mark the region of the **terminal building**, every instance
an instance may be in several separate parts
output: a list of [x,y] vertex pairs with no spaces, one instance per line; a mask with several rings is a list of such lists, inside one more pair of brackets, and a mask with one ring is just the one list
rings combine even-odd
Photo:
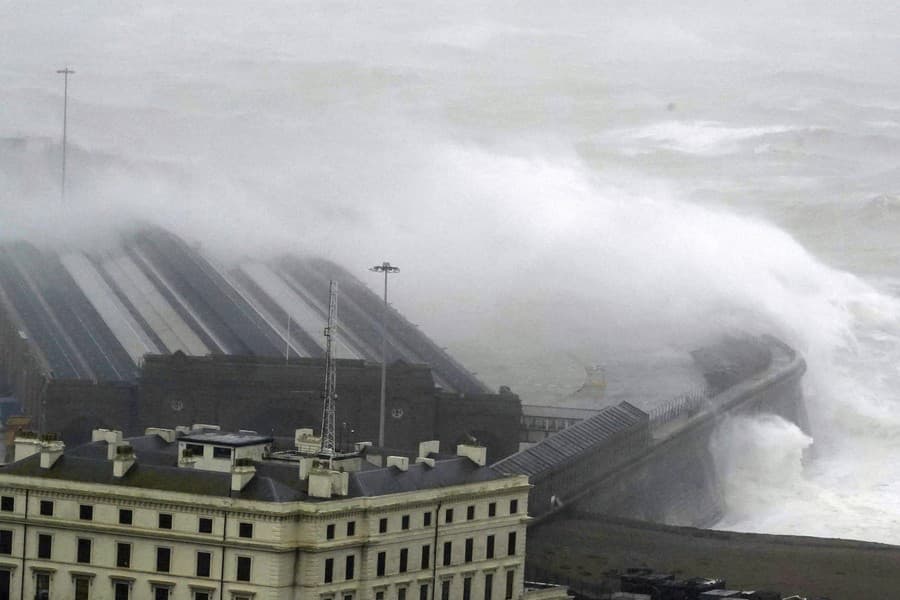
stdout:
[[460,444],[453,455],[440,454],[437,441],[421,443],[418,458],[367,456],[364,443],[353,454],[330,462],[304,454],[304,435],[297,435],[296,447],[280,450],[273,446],[273,438],[248,431],[228,433],[210,425],[175,429],[150,428],[141,436],[125,438],[117,430],[94,430],[91,443],[69,449],[60,441],[25,433],[16,439],[16,461],[0,469],[0,598],[205,600],[554,600],[566,597],[562,588],[528,589],[524,581],[525,541],[529,484],[526,476],[506,476],[485,464],[486,448]]
[[350,441],[378,439],[383,317],[386,324],[385,351],[387,371],[385,446],[414,455],[418,441],[438,439],[448,446],[472,437],[489,447],[491,461],[517,451],[521,408],[517,395],[494,393],[416,326],[391,307],[348,270],[323,258],[287,255],[264,261],[248,258],[224,266],[199,248],[160,228],[145,227],[124,233],[115,240],[88,248],[45,249],[24,242],[0,244],[0,394],[18,402],[36,430],[58,432],[69,445],[87,442],[94,427],[116,429],[131,437],[152,426],[173,427],[180,423],[215,422],[226,428],[248,427],[275,436],[292,436],[294,423],[315,422],[320,414],[324,347],[322,335],[328,312],[329,281],[340,282],[336,348],[338,393],[342,399],[337,419]]

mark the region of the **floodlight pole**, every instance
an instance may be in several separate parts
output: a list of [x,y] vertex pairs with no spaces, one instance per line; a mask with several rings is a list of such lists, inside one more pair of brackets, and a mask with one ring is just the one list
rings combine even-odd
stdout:
[[67,143],[67,97],[68,79],[69,75],[74,74],[76,71],[69,69],[67,65],[64,70],[57,70],[56,73],[64,75],[64,109],[62,147],[62,161],[61,184],[61,201],[65,202],[66,180],[66,165]]
[[382,264],[373,266],[369,270],[375,272],[382,272],[384,275],[384,302],[381,321],[382,336],[381,359],[381,380],[380,399],[379,422],[379,448],[383,448],[385,441],[384,437],[385,429],[385,407],[386,385],[386,319],[388,308],[388,274],[399,272],[399,268],[390,264],[389,262],[383,262]]

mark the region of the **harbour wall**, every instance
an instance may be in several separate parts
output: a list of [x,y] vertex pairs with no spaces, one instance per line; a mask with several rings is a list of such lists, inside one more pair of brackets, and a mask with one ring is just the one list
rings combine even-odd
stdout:
[[[719,519],[724,508],[710,445],[711,436],[722,421],[736,415],[763,413],[777,414],[796,423],[805,430],[808,426],[801,385],[806,362],[792,349],[775,338],[765,337],[761,340],[771,354],[771,359],[764,367],[711,396],[681,398],[639,419],[622,422],[600,436],[603,414],[584,422],[581,428],[586,435],[598,438],[576,454],[528,473],[533,487],[529,500],[529,511],[538,523],[559,512],[573,510],[583,513],[624,517],[675,525],[704,527]],[[536,458],[550,458],[553,443],[545,441],[528,450],[524,460],[511,457],[497,466],[512,472],[524,464],[534,464]]]

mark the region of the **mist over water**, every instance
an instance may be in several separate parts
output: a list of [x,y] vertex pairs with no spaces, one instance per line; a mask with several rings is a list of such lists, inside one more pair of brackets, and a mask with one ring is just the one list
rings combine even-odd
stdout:
[[[808,434],[777,418],[730,421],[714,441],[729,511],[720,527],[900,542],[900,301],[900,237],[900,85],[894,80],[900,16],[891,2],[836,8],[735,3],[640,3],[626,8],[585,2],[543,3],[395,3],[376,7],[344,2],[229,2],[81,3],[61,10],[55,2],[0,3],[0,238],[47,244],[104,244],[136,220],[168,226],[225,262],[285,252],[312,252],[337,260],[364,278],[366,266],[389,259],[403,270],[390,284],[393,303],[492,385],[509,384],[529,402],[541,403],[581,383],[572,355],[612,365],[670,359],[726,331],[774,332],[805,354],[810,367],[805,384],[812,424]],[[62,83],[54,71],[68,64],[77,71],[70,82],[68,202],[58,204]]]

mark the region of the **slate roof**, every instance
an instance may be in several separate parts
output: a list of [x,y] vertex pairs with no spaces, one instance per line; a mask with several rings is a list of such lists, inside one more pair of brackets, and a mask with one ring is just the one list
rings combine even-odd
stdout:
[[512,455],[492,465],[494,469],[505,475],[522,474],[532,477],[550,470],[556,469],[586,453],[614,437],[633,429],[648,426],[649,415],[628,402],[622,402],[617,405],[604,408],[596,415],[556,433],[529,448]]
[[[6,474],[64,481],[79,481],[128,488],[139,488],[280,503],[299,501],[320,502],[324,499],[307,496],[307,482],[299,480],[299,466],[297,462],[268,460],[256,462],[256,476],[239,492],[230,492],[231,474],[226,472],[215,472],[177,466],[177,441],[170,443],[155,435],[128,438],[137,458],[136,462],[122,478],[114,478],[112,462],[107,460],[107,442],[93,442],[66,450],[50,470],[41,468],[39,453],[0,468],[0,475]],[[406,473],[394,467],[381,468],[363,461],[363,470],[349,475],[349,497],[377,496],[491,480],[504,476],[490,467],[479,467],[467,457],[437,457],[434,467],[411,463]]]

